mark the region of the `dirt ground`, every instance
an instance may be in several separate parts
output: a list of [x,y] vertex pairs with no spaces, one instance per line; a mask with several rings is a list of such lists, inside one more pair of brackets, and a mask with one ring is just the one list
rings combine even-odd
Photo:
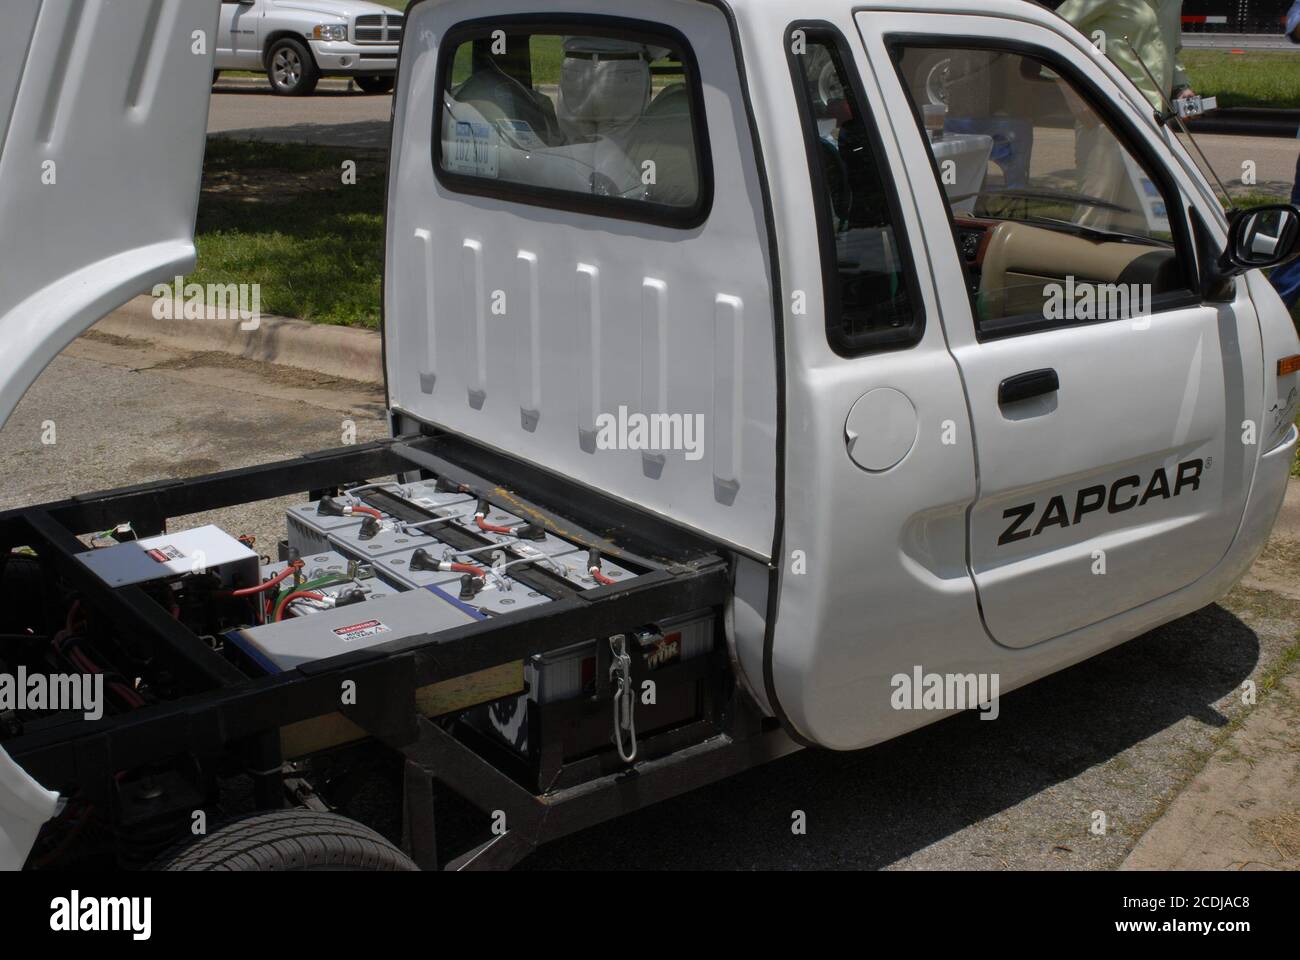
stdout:
[[[1228,727],[1219,746],[1201,770],[1140,839],[1119,869],[1129,870],[1300,870],[1300,646],[1299,642],[1281,656],[1257,685],[1258,704],[1236,718]],[[1260,596],[1273,596],[1281,607],[1300,608],[1300,481],[1292,481],[1283,513],[1265,553],[1225,604],[1243,603],[1258,606]]]

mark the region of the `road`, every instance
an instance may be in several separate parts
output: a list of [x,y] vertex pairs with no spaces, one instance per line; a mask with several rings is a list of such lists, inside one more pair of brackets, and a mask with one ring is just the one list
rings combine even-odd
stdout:
[[[803,753],[561,841],[525,861],[524,868],[697,868],[1074,869],[1115,867],[1216,744],[1237,712],[1240,684],[1261,677],[1296,638],[1300,622],[1300,485],[1293,484],[1286,529],[1249,581],[1226,600],[1088,662],[1003,698],[997,723],[959,716],[879,747],[855,754]],[[382,396],[374,389],[215,355],[178,353],[91,334],[68,348],[39,379],[0,434],[0,507],[39,502],[90,490],[264,462],[339,444],[346,420],[354,421],[361,441],[383,435]],[[174,528],[218,521],[234,532],[254,532],[264,548],[280,536],[283,500],[181,520]],[[1105,836],[1089,831],[1098,809],[1108,817]],[[807,815],[806,836],[790,830],[795,810]],[[40,442],[49,421],[56,426],[54,445]]]
[[[311,98],[285,98],[273,96],[261,81],[251,80],[218,83],[211,102],[208,132],[243,138],[257,138],[275,142],[301,142],[346,147],[383,148],[388,146],[392,97],[347,93],[345,81],[323,81],[321,91]],[[1206,134],[1197,138],[1214,168],[1229,186],[1242,186],[1243,162],[1253,161],[1257,184],[1241,188],[1283,197],[1288,196],[1295,174],[1298,146],[1295,138],[1245,137]]]
[[1238,34],[1184,31],[1182,35],[1183,47],[1189,49],[1237,50],[1300,52],[1300,45],[1295,44],[1280,33],[1280,26],[1277,34]]

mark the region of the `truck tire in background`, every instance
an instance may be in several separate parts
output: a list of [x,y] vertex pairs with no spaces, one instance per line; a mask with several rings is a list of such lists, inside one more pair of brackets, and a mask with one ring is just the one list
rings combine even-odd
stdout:
[[394,86],[395,78],[391,76],[364,76],[355,78],[356,85],[364,92],[368,94],[379,94],[391,92]]
[[152,869],[163,871],[205,872],[209,871],[266,872],[342,870],[368,872],[408,872],[420,869],[406,855],[376,832],[351,819],[335,814],[301,810],[286,810],[254,815],[228,824],[208,835],[171,851],[154,863]]
[[320,73],[308,48],[302,41],[289,37],[284,37],[274,42],[268,51],[266,59],[266,70],[273,92],[278,95],[289,96],[304,96],[313,93],[320,78]]

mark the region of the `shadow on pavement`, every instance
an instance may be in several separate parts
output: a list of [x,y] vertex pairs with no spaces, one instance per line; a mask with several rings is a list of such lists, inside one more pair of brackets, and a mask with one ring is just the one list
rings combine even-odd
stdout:
[[303,123],[217,131],[209,135],[240,140],[260,140],[275,143],[298,143],[323,146],[358,147],[377,149],[388,149],[391,139],[391,123],[386,120],[362,120],[344,123]]
[[[1212,705],[1240,685],[1256,664],[1261,646],[1254,632],[1226,609],[1213,605],[1086,662],[1003,697],[999,721],[985,722],[968,712],[857,754],[802,752],[734,778],[547,845],[522,863],[520,869],[878,869],[892,864],[953,833],[1007,809],[1118,754],[1189,716],[1216,727],[1228,722]],[[790,825],[793,810],[805,810],[811,826],[806,836],[792,836]]]

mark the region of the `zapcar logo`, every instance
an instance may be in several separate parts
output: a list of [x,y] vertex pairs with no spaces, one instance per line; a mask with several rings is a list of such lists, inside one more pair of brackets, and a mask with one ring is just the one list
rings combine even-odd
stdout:
[[1104,508],[1109,514],[1117,514],[1145,506],[1154,499],[1168,500],[1181,495],[1186,491],[1197,492],[1205,465],[1203,460],[1198,459],[1179,464],[1172,487],[1167,471],[1161,466],[1144,485],[1142,476],[1132,475],[1119,479],[1109,486],[1097,485],[1078,490],[1073,498],[1074,506],[1072,514],[1065,495],[1051,497],[1040,513],[1038,503],[1031,503],[1004,510],[1003,518],[1012,522],[999,538],[998,545],[1002,546],[1041,535],[1051,527],[1070,528],[1084,522],[1088,515],[1099,512]]

